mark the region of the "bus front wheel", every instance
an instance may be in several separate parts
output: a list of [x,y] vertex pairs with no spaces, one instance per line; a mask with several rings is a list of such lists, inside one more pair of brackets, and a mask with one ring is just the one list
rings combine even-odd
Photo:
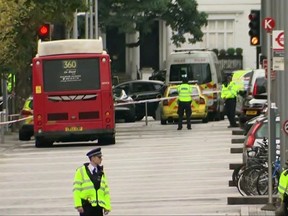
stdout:
[[35,147],[39,148],[44,147],[52,147],[53,145],[53,141],[49,141],[44,139],[39,138],[35,138]]

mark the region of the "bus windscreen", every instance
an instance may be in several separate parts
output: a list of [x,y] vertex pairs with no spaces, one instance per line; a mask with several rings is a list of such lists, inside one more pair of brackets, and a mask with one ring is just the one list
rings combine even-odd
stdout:
[[208,63],[203,63],[205,64],[177,64],[171,65],[170,70],[170,81],[180,81],[182,80],[182,76],[184,75],[188,77],[188,80],[197,80],[198,85],[199,84],[204,84],[212,81],[210,66]]
[[100,89],[100,79],[99,58],[88,58],[86,59],[75,59],[47,60],[43,61],[43,68],[44,90],[46,92],[70,91],[81,90],[95,90]]

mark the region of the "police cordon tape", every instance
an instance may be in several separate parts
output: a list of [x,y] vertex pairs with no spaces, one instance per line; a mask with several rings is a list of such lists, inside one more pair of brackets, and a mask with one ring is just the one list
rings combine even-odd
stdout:
[[[2,122],[0,122],[0,125],[2,125],[14,123],[26,120],[27,119],[33,118],[33,116],[30,116],[26,117],[14,120]],[[15,116],[20,114],[14,114],[12,115],[8,115],[11,116]]]
[[[118,106],[130,104],[148,103],[149,102],[158,102],[163,100],[167,100],[171,99],[178,98],[178,96],[175,96],[171,97],[164,97],[152,99],[143,100],[127,102],[123,103],[115,103],[114,106]],[[2,122],[0,122],[0,125],[2,125],[14,123],[26,120],[32,118],[33,118],[33,116],[30,116],[26,117],[14,120]],[[207,94],[218,93],[221,91],[203,91],[202,94]],[[10,114],[12,115],[7,115],[8,119],[10,117],[19,116],[19,114]],[[199,96],[199,94],[191,94],[192,98],[194,96]]]
[[[152,99],[143,100],[135,101],[127,102],[119,103],[115,103],[114,106],[119,106],[131,104],[136,104],[150,102],[156,102],[166,100],[177,98],[178,98],[178,96],[175,96],[171,97],[164,97]],[[203,91],[202,94],[203,95],[215,93],[219,93],[222,91]],[[199,94],[191,94],[192,98],[194,96],[199,96]]]

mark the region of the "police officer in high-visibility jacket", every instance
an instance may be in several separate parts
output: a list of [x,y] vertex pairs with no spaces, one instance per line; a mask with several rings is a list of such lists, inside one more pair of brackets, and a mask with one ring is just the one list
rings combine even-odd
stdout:
[[226,83],[225,81],[222,85],[221,96],[221,98],[225,100],[225,108],[226,114],[230,123],[231,124],[227,127],[229,128],[238,127],[238,126],[235,119],[236,109],[236,99],[238,92],[238,88],[236,84],[232,81],[232,78],[229,74],[226,79]]
[[108,214],[111,210],[110,198],[108,182],[102,166],[101,167],[102,157],[101,148],[97,148],[90,151],[86,154],[90,160],[90,163],[86,163],[77,169],[75,174],[73,186],[74,204],[75,208],[80,214],[80,216],[102,216]]
[[184,114],[184,110],[185,111],[187,123],[187,129],[190,130],[191,130],[191,120],[192,110],[191,106],[192,100],[192,86],[188,84],[188,79],[187,77],[183,77],[182,80],[182,84],[177,87],[178,95],[178,111],[177,111],[179,119],[178,120],[178,126],[177,130],[182,130],[182,123]]
[[[277,209],[277,212],[276,210],[275,215],[279,215],[277,216],[283,215],[287,216],[288,214],[288,179],[288,169],[287,169],[283,171],[280,176],[278,186],[278,190],[281,201],[281,208]],[[287,166],[287,163],[286,164]]]

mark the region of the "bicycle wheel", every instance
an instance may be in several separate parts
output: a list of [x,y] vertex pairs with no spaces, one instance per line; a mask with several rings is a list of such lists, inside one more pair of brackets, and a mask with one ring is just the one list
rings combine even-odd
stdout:
[[[256,186],[257,184],[257,191],[259,195],[267,195],[268,193],[268,182],[269,184],[268,168],[263,168],[259,173],[259,177],[258,175]],[[279,174],[278,171],[275,176],[272,176],[272,192],[273,194],[277,194],[278,192]]]
[[240,176],[237,183],[237,188],[239,192],[242,196],[245,196],[258,195],[257,189],[256,185],[258,176],[261,169],[262,171],[263,167],[264,166],[260,166],[256,165],[257,166],[252,166],[244,170]]
[[235,186],[236,185],[237,185],[238,180],[242,173],[247,167],[246,168],[246,164],[241,164],[239,167],[235,168],[232,174],[232,180]]

